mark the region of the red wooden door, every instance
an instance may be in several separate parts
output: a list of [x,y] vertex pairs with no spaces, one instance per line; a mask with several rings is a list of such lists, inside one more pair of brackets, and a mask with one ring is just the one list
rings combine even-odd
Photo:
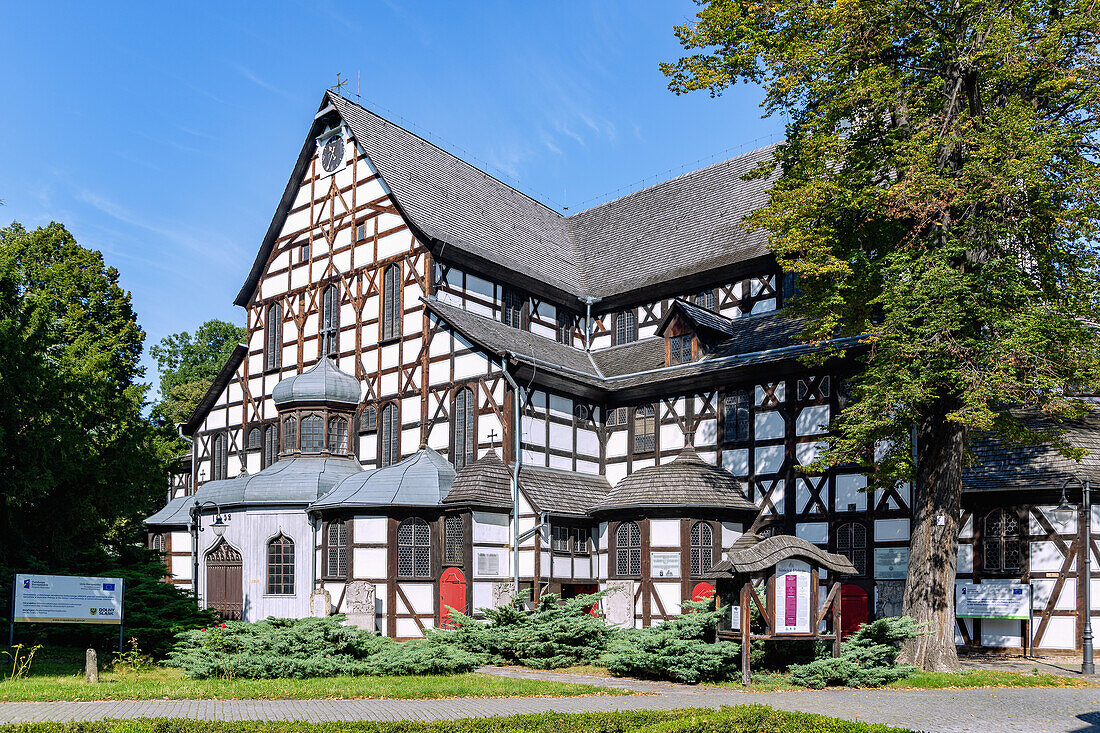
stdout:
[[708,582],[699,582],[693,587],[691,600],[697,602],[710,600],[715,594],[715,588]]
[[842,634],[845,638],[856,632],[861,625],[869,621],[869,596],[866,590],[856,584],[844,584],[841,588],[841,618]]
[[452,567],[444,570],[440,580],[440,623],[443,628],[450,628],[450,609],[465,613],[467,608],[466,601],[467,585],[461,570]]

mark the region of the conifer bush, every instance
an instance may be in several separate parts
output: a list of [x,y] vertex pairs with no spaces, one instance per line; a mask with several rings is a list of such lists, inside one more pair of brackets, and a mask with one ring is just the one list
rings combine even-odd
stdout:
[[791,682],[797,685],[819,689],[827,686],[878,687],[907,677],[917,671],[915,667],[908,665],[898,665],[896,661],[903,643],[926,632],[923,627],[919,625],[910,617],[890,617],[876,620],[862,626],[859,631],[842,644],[840,657],[823,657],[806,664],[790,665]]
[[667,680],[694,684],[699,682],[727,680],[739,673],[740,645],[729,641],[714,641],[719,618],[722,612],[715,609],[715,601],[711,599],[703,602],[686,602],[682,604],[684,612],[676,618],[645,629],[631,629],[620,631],[611,642],[606,653],[598,660],[615,675]]

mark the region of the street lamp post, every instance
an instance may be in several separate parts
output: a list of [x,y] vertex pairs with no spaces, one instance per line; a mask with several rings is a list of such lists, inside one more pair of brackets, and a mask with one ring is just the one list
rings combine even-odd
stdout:
[[216,509],[215,521],[211,524],[211,528],[217,537],[223,537],[228,524],[223,520],[222,512],[218,504],[210,500],[200,502],[197,498],[190,510],[193,540],[192,544],[193,564],[193,573],[192,577],[193,595],[198,603],[199,563],[199,532],[203,531],[199,524],[200,514],[203,507],[212,506]]
[[1084,561],[1080,571],[1080,581],[1083,585],[1083,595],[1085,614],[1082,638],[1083,659],[1081,670],[1083,674],[1095,674],[1093,655],[1093,636],[1091,618],[1091,513],[1090,481],[1087,475],[1083,481],[1073,476],[1063,483],[1061,500],[1054,511],[1061,519],[1072,516],[1074,509],[1067,501],[1066,490],[1069,484],[1075,482],[1081,485],[1082,493]]

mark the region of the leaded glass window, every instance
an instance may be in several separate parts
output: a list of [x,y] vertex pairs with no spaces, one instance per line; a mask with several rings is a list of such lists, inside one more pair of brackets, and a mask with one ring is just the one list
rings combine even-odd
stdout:
[[388,466],[397,463],[400,459],[400,427],[398,415],[398,408],[396,404],[390,403],[383,409],[382,413],[380,443],[380,467]]
[[866,575],[867,553],[867,530],[864,524],[858,523],[846,523],[839,526],[837,533],[837,553],[848,558],[856,568],[858,575]]
[[164,553],[166,552],[166,535],[163,533],[157,533],[152,535],[151,535],[149,543],[150,548],[159,552]]
[[724,412],[723,416],[724,424],[723,433],[725,441],[745,441],[749,439],[750,429],[750,405],[748,391],[744,389],[738,389],[729,393],[724,400]]
[[431,577],[431,538],[430,527],[423,519],[414,518],[403,521],[398,529],[398,575],[404,577]]
[[323,291],[322,306],[322,323],[320,335],[321,341],[321,356],[338,355],[339,317],[339,298],[338,291],[335,285],[330,285]]
[[381,336],[382,340],[397,338],[401,335],[401,268],[396,262],[385,269],[383,275],[382,314]]
[[284,423],[285,429],[285,436],[284,451],[290,451],[297,450],[298,446],[297,435],[297,420],[292,416],[286,418]]
[[284,535],[280,535],[268,543],[267,550],[267,593],[275,595],[294,595],[294,542]]
[[214,443],[212,474],[213,480],[221,480],[227,478],[228,464],[227,434],[223,432],[218,434],[215,438]]
[[621,576],[641,576],[641,553],[640,530],[636,522],[622,522],[616,532],[616,575]]
[[348,572],[347,563],[348,552],[347,548],[348,538],[346,522],[341,520],[329,522],[324,532],[324,545],[325,573],[326,577],[339,578],[347,577]]
[[558,342],[569,345],[572,345],[573,331],[573,317],[571,313],[563,309],[558,309],[557,314],[557,328],[556,333]]
[[317,415],[310,415],[302,419],[301,430],[301,450],[305,453],[317,453],[321,451],[323,444],[323,422],[321,417]]
[[444,563],[450,565],[462,565],[464,556],[464,538],[462,517],[458,515],[449,515],[444,520]]
[[248,434],[248,449],[260,448],[261,444],[261,432],[259,428],[251,428]]
[[614,319],[615,323],[613,336],[615,345],[630,343],[637,340],[636,314],[634,310],[630,309],[617,313]]
[[272,370],[280,367],[282,351],[282,327],[281,304],[272,302],[267,309],[265,329],[265,369]]
[[715,310],[715,290],[707,290],[697,294],[694,299],[694,302],[696,306],[712,311]]
[[454,446],[453,457],[453,463],[456,469],[460,469],[476,459],[477,445],[477,438],[475,428],[475,417],[476,401],[473,391],[468,388],[461,388],[456,392],[454,402],[454,409],[452,417]]
[[1021,529],[1018,513],[1013,509],[1002,509],[992,510],[985,518],[982,537],[984,566],[986,570],[996,572],[1019,572],[1021,565]]
[[277,425],[272,424],[264,427],[263,440],[262,464],[264,468],[271,465],[277,460],[278,452],[278,430]]
[[523,313],[528,300],[519,292],[510,288],[504,288],[502,295],[502,322],[514,328],[523,328]]
[[652,405],[642,405],[634,409],[633,436],[633,452],[637,454],[654,452],[656,445],[656,434],[655,411]]
[[347,420],[343,418],[335,417],[329,420],[328,427],[327,444],[330,452],[344,454],[348,452],[348,429]]
[[370,433],[377,431],[377,409],[373,406],[366,406],[360,415],[359,428],[361,433]]
[[698,576],[710,570],[713,563],[714,546],[712,529],[709,523],[701,520],[693,524],[690,529],[690,553],[691,575]]
[[688,334],[677,336],[669,337],[669,366],[693,362],[692,345],[692,336]]

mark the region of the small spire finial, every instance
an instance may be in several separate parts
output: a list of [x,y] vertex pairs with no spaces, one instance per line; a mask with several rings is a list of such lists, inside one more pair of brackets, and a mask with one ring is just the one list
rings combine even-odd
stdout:
[[337,76],[337,83],[334,85],[329,87],[329,90],[340,94],[342,88],[347,82],[347,80],[341,80],[341,75],[338,71]]
[[496,434],[497,436],[495,429],[491,430],[489,434],[490,446],[491,449],[495,448]]

